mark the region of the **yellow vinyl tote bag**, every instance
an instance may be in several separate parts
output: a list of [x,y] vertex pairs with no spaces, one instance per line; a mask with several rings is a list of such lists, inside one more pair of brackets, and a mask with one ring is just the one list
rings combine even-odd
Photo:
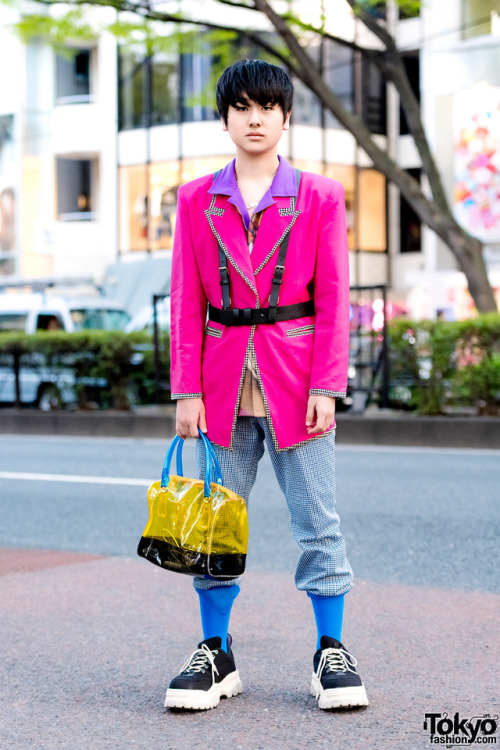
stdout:
[[[182,461],[183,440],[177,435],[172,442],[166,456],[161,480],[153,483],[148,490],[149,519],[138,546],[138,555],[161,567],[176,572],[196,576],[209,576],[215,579],[229,580],[241,576],[245,569],[248,539],[248,521],[246,503],[241,497],[224,487],[219,463],[208,438],[199,430],[205,449],[205,479],[191,479],[183,476]],[[175,449],[177,475],[170,475],[170,465]]]

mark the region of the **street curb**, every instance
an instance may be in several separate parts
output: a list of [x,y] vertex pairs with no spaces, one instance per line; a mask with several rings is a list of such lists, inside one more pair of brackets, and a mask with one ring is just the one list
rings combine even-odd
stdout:
[[496,417],[435,417],[411,415],[403,415],[397,412],[392,414],[368,415],[337,415],[338,431],[338,443],[355,444],[430,447],[439,447],[479,449],[500,449],[500,419]]
[[[382,412],[374,414],[342,413],[337,415],[337,444],[352,444],[494,449],[500,449],[500,417],[429,417],[397,412]],[[134,412],[98,411],[94,412],[55,412],[45,413],[35,410],[4,409],[0,411],[0,434],[46,435],[96,437],[171,438],[175,435],[175,405]]]
[[79,436],[94,437],[172,438],[175,434],[175,407],[159,413],[142,413],[110,411],[82,412],[56,412],[44,413],[34,410],[0,410],[0,433],[8,434]]

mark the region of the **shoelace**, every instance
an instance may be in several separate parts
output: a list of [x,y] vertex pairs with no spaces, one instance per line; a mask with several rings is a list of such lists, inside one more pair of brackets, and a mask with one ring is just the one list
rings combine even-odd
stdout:
[[210,663],[212,670],[212,678],[216,672],[217,675],[219,673],[214,661],[214,654],[204,642],[200,648],[196,649],[191,655],[181,669],[181,673],[185,672],[204,672]]
[[326,671],[339,672],[345,672],[349,671],[356,673],[355,668],[357,665],[357,661],[353,656],[343,649],[331,648],[327,648],[322,651],[321,657],[317,668],[318,686],[316,690],[316,698],[319,698],[319,686],[323,671],[326,666]]

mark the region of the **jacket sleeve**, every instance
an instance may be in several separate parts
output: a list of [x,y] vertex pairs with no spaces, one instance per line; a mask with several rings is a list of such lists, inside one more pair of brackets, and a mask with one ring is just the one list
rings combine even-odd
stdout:
[[203,396],[201,371],[202,351],[207,312],[207,301],[200,275],[193,244],[187,200],[181,187],[178,192],[178,204],[172,260],[171,289],[171,399],[178,399]]
[[335,181],[334,189],[324,200],[322,208],[318,236],[314,289],[316,319],[312,368],[309,395],[324,395],[334,397],[342,397],[346,395],[349,351],[349,262],[343,185]]

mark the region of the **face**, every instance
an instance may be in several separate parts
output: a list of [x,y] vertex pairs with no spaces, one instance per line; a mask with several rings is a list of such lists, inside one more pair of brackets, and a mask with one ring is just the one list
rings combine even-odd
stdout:
[[290,112],[284,120],[282,110],[278,104],[272,105],[262,105],[252,100],[243,100],[228,108],[227,124],[223,122],[223,129],[228,132],[236,147],[250,154],[258,155],[275,149],[283,133],[289,126]]

